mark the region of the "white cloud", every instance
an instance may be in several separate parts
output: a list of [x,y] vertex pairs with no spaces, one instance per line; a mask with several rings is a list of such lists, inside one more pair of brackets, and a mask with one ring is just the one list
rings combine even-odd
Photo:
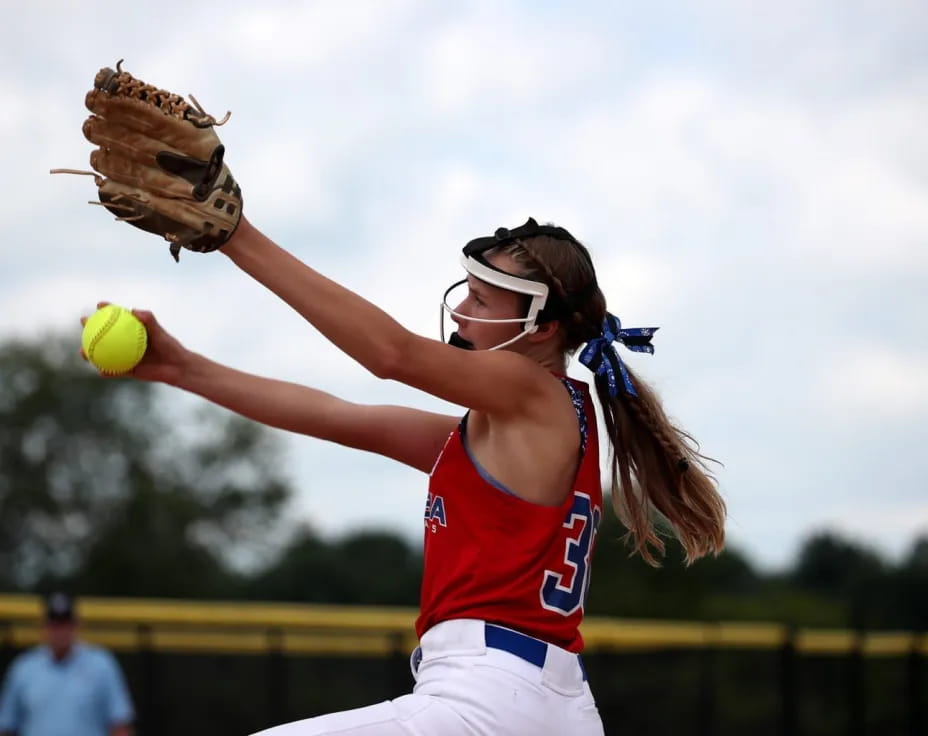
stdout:
[[823,371],[819,378],[821,395],[828,409],[847,420],[874,421],[881,419],[918,419],[928,413],[928,354],[871,344],[862,341],[829,351],[827,361],[823,362]]
[[533,104],[543,99],[559,100],[570,84],[581,82],[595,72],[605,56],[605,40],[563,24],[553,25],[524,13],[516,13],[496,3],[470,3],[462,15],[456,16],[430,36],[426,54],[420,71],[424,76],[425,91],[437,111],[452,114],[472,108],[518,126],[523,121],[529,121],[533,113]]
[[[167,39],[150,35],[155,11],[131,8],[117,38],[99,19],[115,11],[116,3],[44,3],[11,11],[0,36],[9,63],[0,66],[0,132],[6,141],[0,214],[4,235],[0,273],[0,337],[35,334],[48,327],[78,330],[76,318],[100,297],[151,308],[190,347],[242,369],[308,383],[354,400],[404,402],[451,411],[436,399],[370,377],[276,299],[219,256],[183,254],[180,266],[168,259],[167,245],[82,204],[96,195],[90,180],[48,177],[48,167],[84,167],[91,147],[80,134],[84,93],[97,69],[125,55],[127,69],[161,86],[194,94],[210,111],[234,115],[220,132],[253,220],[301,258],[377,303],[418,333],[436,335],[440,293],[459,276],[458,252],[466,240],[531,216],[565,225],[592,248],[610,304],[627,324],[660,324],[655,357],[628,357],[663,392],[670,411],[728,466],[721,476],[732,511],[732,529],[754,555],[780,562],[809,525],[845,518],[843,510],[873,492],[871,479],[928,420],[924,358],[928,141],[921,132],[928,112],[928,66],[923,52],[924,4],[792,0],[762,10],[725,0],[704,0],[682,17],[659,6],[588,5],[582,13],[477,0],[444,7],[409,0],[370,2],[231,4],[225,13],[168,3],[156,11],[189,19]],[[307,439],[289,440],[306,510],[332,531],[382,519],[416,532],[423,483],[378,457],[355,462],[353,453]],[[925,482],[925,470],[913,466],[886,490],[900,509]],[[893,316],[878,345],[859,343],[875,320],[866,304]],[[872,534],[891,542],[903,527],[876,514]]]
[[15,79],[0,80],[0,93],[5,102],[0,111],[0,133],[6,141],[15,135],[24,131],[28,125],[27,91],[22,83]]
[[311,145],[305,131],[269,129],[261,135],[267,137],[257,146],[246,146],[236,154],[230,164],[238,181],[252,184],[246,193],[249,216],[257,212],[260,219],[286,223],[326,218],[332,214],[333,204],[325,173],[334,169],[333,163]]
[[[407,22],[421,4],[413,0],[356,0],[350,4],[330,0],[307,3],[292,2],[256,7],[249,5],[240,7],[230,15],[227,24],[233,46],[239,50],[248,64],[271,68],[320,66],[331,63],[336,56],[357,56],[360,49],[376,48],[386,38],[390,38],[391,31]],[[330,67],[329,73],[338,73]]]

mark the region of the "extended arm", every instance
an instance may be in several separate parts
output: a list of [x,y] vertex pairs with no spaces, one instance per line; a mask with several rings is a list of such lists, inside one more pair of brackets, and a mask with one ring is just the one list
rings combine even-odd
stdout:
[[145,326],[148,336],[148,344],[143,358],[130,374],[137,379],[169,384],[198,395],[248,418],[267,425],[387,456],[425,472],[430,471],[447,438],[458,422],[457,417],[396,406],[374,406],[351,403],[319,390],[297,384],[249,374],[212,361],[187,349],[163,328],[151,312],[144,310],[132,310]]
[[458,418],[399,406],[374,406],[351,403],[319,390],[288,382],[255,376],[219,364],[197,355],[192,355],[178,386],[261,423],[387,456],[428,473],[451,431],[455,428]]
[[465,351],[413,334],[373,304],[317,272],[271,241],[243,218],[238,230],[222,250],[236,265],[279,296],[339,348],[379,377],[397,380],[459,405],[500,415],[524,412],[528,403],[550,391],[550,375],[533,361],[509,351]]

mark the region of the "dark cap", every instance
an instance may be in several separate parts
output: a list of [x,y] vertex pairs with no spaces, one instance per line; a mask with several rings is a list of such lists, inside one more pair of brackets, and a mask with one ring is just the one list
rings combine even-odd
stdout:
[[45,619],[51,621],[73,621],[75,618],[75,602],[72,596],[66,593],[60,592],[54,592],[47,596],[45,600]]

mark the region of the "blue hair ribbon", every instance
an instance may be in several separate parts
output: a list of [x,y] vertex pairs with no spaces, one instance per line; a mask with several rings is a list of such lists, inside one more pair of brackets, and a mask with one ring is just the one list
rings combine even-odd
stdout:
[[626,392],[637,397],[637,393],[626,368],[617,351],[614,343],[619,342],[631,351],[653,354],[654,348],[651,342],[653,335],[659,327],[623,329],[619,318],[607,312],[602,327],[602,334],[590,340],[579,355],[579,361],[597,375],[606,377],[610,397],[618,396],[619,386],[618,378],[620,375]]

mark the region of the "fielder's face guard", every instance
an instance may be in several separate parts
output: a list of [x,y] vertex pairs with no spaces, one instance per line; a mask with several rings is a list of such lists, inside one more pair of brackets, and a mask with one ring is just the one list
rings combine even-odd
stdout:
[[[440,312],[440,328],[442,341],[445,341],[444,318],[445,312],[460,319],[493,324],[522,323],[523,331],[511,339],[489,349],[494,350],[510,345],[525,335],[536,332],[539,324],[555,317],[544,313],[549,294],[548,285],[543,282],[520,277],[499,269],[486,260],[484,254],[490,250],[523,238],[545,235],[561,240],[577,242],[564,228],[550,226],[541,226],[531,217],[525,224],[515,229],[498,228],[493,236],[483,237],[472,240],[463,248],[461,262],[468,274],[493,286],[531,297],[526,315],[522,317],[499,319],[486,319],[467,316],[455,311],[447,302],[450,291],[465,283],[467,279],[456,282],[447,289],[442,300]],[[473,350],[473,345],[459,336],[457,332],[453,332],[447,341],[450,345]]]

